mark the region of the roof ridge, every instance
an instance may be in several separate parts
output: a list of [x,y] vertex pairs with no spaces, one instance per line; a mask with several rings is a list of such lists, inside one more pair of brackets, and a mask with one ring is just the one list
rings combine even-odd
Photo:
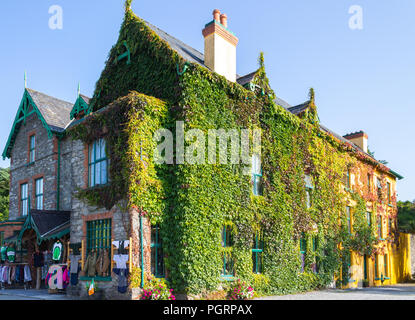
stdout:
[[59,98],[57,98],[51,95],[41,92],[40,91],[29,88],[25,88],[30,94],[30,90],[31,91],[35,93],[41,94],[50,98],[66,103],[74,105],[73,104],[72,102],[69,102],[65,100],[63,100]]

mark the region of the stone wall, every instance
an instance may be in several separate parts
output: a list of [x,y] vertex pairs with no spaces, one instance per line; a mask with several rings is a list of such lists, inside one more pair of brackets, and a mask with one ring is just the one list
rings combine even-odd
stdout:
[[[129,240],[130,236],[130,219],[128,211],[120,209],[125,207],[125,203],[118,203],[110,210],[91,206],[76,197],[77,189],[84,189],[88,187],[88,146],[79,141],[71,141],[68,150],[71,150],[71,154],[66,161],[70,161],[71,173],[67,175],[71,177],[71,185],[69,189],[74,190],[71,199],[71,243],[79,243],[83,240],[86,240],[86,225],[88,221],[107,219],[112,219],[112,240],[117,241]],[[95,281],[98,287],[104,291],[105,299],[131,299],[131,290],[125,294],[118,293],[118,276],[111,271],[111,281]],[[78,295],[85,298],[87,296],[86,285],[87,281],[80,281],[75,288],[69,288],[68,293]],[[70,142],[64,142],[69,145]]]
[[[56,210],[57,170],[57,151],[54,146],[55,142],[57,141],[56,136],[49,140],[47,132],[35,113],[27,119],[25,125],[22,124],[16,138],[12,153],[10,172],[11,172],[9,216],[9,220],[15,220],[21,216],[19,211],[20,203],[19,199],[20,187],[21,183],[28,183],[28,192],[31,202],[30,207],[35,209],[35,179],[42,177],[44,178],[44,210]],[[29,137],[34,134],[36,137],[36,147],[35,162],[29,165]]]

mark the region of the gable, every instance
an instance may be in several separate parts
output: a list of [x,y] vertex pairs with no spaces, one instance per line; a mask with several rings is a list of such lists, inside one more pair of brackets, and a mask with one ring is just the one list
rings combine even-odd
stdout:
[[[165,40],[169,36],[138,17],[129,9],[126,13],[119,34],[118,40],[109,53],[105,68],[102,72],[100,78],[97,82],[94,94],[90,104],[92,112],[102,108],[119,98],[127,95],[133,90],[166,101],[176,101],[180,96],[179,77],[177,73],[178,67],[181,71],[186,60]],[[189,57],[195,56],[193,61],[200,61],[202,55],[177,40],[173,42],[175,48]]]
[[44,128],[46,129],[49,139],[52,139],[54,133],[59,134],[63,132],[70,121],[70,112],[71,104],[46,95],[31,89],[26,88],[25,90],[15,118],[9,137],[2,155],[3,159],[10,158],[13,147],[18,133],[22,125],[26,125],[29,116],[36,115],[41,122]]

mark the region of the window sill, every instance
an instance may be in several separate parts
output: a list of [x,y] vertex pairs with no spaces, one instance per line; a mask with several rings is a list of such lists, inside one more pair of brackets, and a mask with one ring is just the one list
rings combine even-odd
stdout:
[[395,207],[391,204],[388,204],[389,207],[393,208]]
[[112,281],[112,277],[80,277],[79,280],[82,281],[89,281],[93,280],[99,282],[110,282]]
[[382,238],[378,238],[379,241],[384,241],[386,240]]
[[355,283],[357,281],[355,280],[350,279],[349,281],[348,279],[348,283]]
[[236,277],[235,277],[231,275],[221,275],[221,279],[225,281],[230,281],[228,282],[236,281]]

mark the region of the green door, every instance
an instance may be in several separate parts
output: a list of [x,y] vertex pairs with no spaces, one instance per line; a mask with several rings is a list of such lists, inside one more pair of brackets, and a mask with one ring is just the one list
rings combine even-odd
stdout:
[[364,264],[364,280],[368,280],[368,274],[367,261],[367,257],[368,256],[364,255],[364,262],[363,260]]

